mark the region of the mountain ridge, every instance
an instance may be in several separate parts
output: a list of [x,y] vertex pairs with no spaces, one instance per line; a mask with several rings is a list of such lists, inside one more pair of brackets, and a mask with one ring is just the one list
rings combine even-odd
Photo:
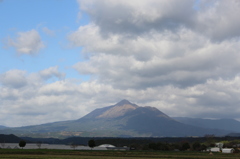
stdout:
[[0,129],[6,129],[8,127],[1,125],[0,124]]
[[54,136],[64,137],[71,136],[94,137],[160,137],[175,137],[198,136],[203,136],[206,134],[214,134],[218,136],[224,135],[230,133],[230,131],[224,130],[217,130],[205,128],[201,128],[194,126],[185,124],[178,121],[170,117],[154,107],[148,106],[141,107],[126,100],[122,100],[114,105],[96,109],[81,118],[76,120],[66,121],[36,125],[31,126],[14,128],[8,129],[0,130],[0,132],[19,134],[23,136],[43,136],[50,137]]
[[182,123],[190,125],[197,125],[199,127],[207,128],[220,129],[225,130],[229,130],[233,132],[240,132],[240,122],[234,119],[206,119],[198,118],[180,117],[174,117],[172,118]]

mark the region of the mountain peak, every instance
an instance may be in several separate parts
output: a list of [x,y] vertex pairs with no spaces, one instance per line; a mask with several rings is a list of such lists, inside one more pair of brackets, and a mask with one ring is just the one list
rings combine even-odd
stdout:
[[114,105],[116,106],[120,106],[128,104],[133,105],[132,103],[125,99],[122,100],[116,104]]
[[83,117],[84,119],[95,118],[114,118],[122,116],[128,112],[132,111],[139,107],[139,106],[128,101],[129,100],[123,99],[125,100],[121,100],[121,101],[114,105],[102,108],[95,109],[95,110],[88,114]]
[[139,107],[137,105],[132,103],[127,100],[124,99],[108,109],[98,116],[96,117],[99,118],[114,118],[119,117],[124,115],[128,112],[135,110],[135,109]]

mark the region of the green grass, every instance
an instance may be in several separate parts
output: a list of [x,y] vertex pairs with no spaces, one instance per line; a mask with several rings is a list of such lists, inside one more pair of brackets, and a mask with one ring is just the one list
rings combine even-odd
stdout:
[[157,158],[164,159],[218,159],[240,159],[240,154],[231,154],[213,153],[213,155],[209,155],[209,153],[197,152],[188,151],[184,152],[161,151],[83,151],[75,150],[77,151],[69,150],[49,150],[45,149],[31,150],[16,150],[0,149],[0,158],[3,159],[17,159],[15,158],[24,159],[155,159],[159,159]]

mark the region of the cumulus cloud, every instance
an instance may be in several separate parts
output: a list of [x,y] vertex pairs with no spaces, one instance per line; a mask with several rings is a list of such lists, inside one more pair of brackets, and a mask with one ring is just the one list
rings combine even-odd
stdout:
[[[61,83],[65,82],[61,80],[64,76],[64,73],[59,72],[56,66],[38,72],[29,74],[28,72],[20,70],[10,70],[4,73],[0,74],[0,99],[1,97],[0,106],[1,110],[3,110],[1,117],[2,122],[6,123],[5,125],[17,126],[26,125],[33,124],[39,122],[36,120],[41,118],[42,122],[45,120],[53,121],[55,116],[54,115],[56,107],[59,108],[59,112],[61,112],[63,107],[65,106],[63,101],[66,99],[63,94],[62,99],[59,99],[60,96],[58,91],[61,86]],[[54,96],[54,91],[48,91],[53,93],[46,93],[46,86],[50,90],[55,89],[54,84],[57,80],[50,83],[46,80],[53,77],[60,78],[59,83],[59,87],[55,92],[57,92]],[[29,120],[20,121],[20,119],[24,117]],[[63,115],[66,120],[66,116],[70,117],[70,114],[66,115],[67,114]],[[46,110],[52,111],[53,113],[49,113]],[[10,115],[12,120],[8,120]],[[47,116],[51,114],[53,117]],[[69,85],[67,91],[70,87]]]
[[142,88],[160,85],[172,84],[176,86],[184,87],[206,82],[207,79],[216,79],[220,77],[225,78],[234,77],[239,69],[239,55],[238,53],[240,41],[225,41],[221,43],[210,42],[208,38],[190,30],[182,29],[175,33],[169,32],[151,32],[144,36],[139,37],[135,39],[125,39],[120,35],[109,36],[109,38],[105,39],[99,34],[99,30],[93,25],[88,26],[80,27],[79,30],[69,36],[69,38],[75,46],[83,46],[83,51],[89,53],[91,55],[88,61],[80,62],[73,67],[83,74],[89,74],[97,76],[102,82],[114,84],[113,86],[125,89],[129,87]]
[[8,46],[14,47],[19,54],[35,54],[41,50],[41,49],[45,47],[44,43],[43,43],[39,34],[35,29],[25,32],[20,32],[18,33],[18,37],[14,39],[15,38],[9,38],[8,41]]
[[162,30],[175,29],[180,26],[190,25],[192,17],[194,14],[193,10],[194,0],[185,0],[181,1],[173,0],[167,0],[159,1],[155,0],[141,1],[135,1],[137,0],[129,1],[125,0],[121,1],[113,0],[115,1],[107,0],[100,1],[94,0],[89,1],[87,0],[78,0],[79,4],[82,11],[89,13],[94,23],[96,23],[100,28],[103,34],[117,33],[126,34],[139,34],[150,31],[153,29],[158,30]]
[[[77,119],[97,108],[108,106],[114,104],[122,99],[127,99],[141,106],[154,106],[170,116],[206,117],[211,118],[219,118],[228,117],[237,118],[240,111],[238,104],[240,102],[238,98],[240,94],[240,77],[238,76],[232,79],[228,80],[219,79],[215,80],[208,80],[205,84],[200,84],[185,88],[180,88],[169,85],[153,87],[140,90],[129,88],[124,90],[115,88],[109,84],[103,84],[96,80],[79,83],[75,83],[69,80],[59,80],[51,83],[47,83],[41,80],[37,82],[32,75],[25,72],[24,77],[29,81],[25,86],[17,89],[8,85],[2,86],[0,88],[0,107],[2,111],[0,118],[5,125],[14,126],[30,125],[65,120]],[[39,72],[33,74],[41,76]],[[234,112],[230,111],[234,108]]]
[[219,41],[220,41],[231,38],[239,38],[240,34],[240,32],[238,28],[240,27],[240,22],[237,15],[239,15],[240,13],[240,2],[237,0],[227,1],[223,1],[216,0],[212,1],[200,1],[199,3],[200,9],[196,17],[196,29],[207,35],[213,39]]
[[9,87],[14,89],[18,89],[22,87],[26,86],[31,83],[31,84],[38,85],[38,84],[46,82],[49,79],[55,77],[59,80],[60,80],[64,79],[65,75],[65,73],[59,72],[58,67],[59,66],[53,66],[55,67],[51,67],[38,72],[29,74],[25,71],[14,69],[16,70],[10,70],[4,73],[0,74],[0,86],[8,88]]
[[194,0],[185,0],[181,1],[175,0],[165,0],[157,1],[159,0],[137,1],[133,0],[133,1],[124,0],[120,1],[105,0],[101,1],[93,0],[78,0],[81,11],[87,12],[91,17],[92,21],[100,28],[102,35],[123,34],[130,36],[138,36],[152,30],[162,31],[166,30],[175,31],[179,28],[184,27],[195,31],[207,36],[212,40],[216,41],[221,41],[227,38],[235,38],[240,36],[239,28],[240,24],[238,17],[240,10],[240,4],[238,0],[233,0],[230,2],[218,0],[208,1],[204,0],[198,2]]
[[50,36],[54,36],[55,34],[55,32],[54,31],[49,29],[50,28],[44,27],[42,29],[44,33],[45,33]]
[[[80,74],[89,74],[96,78],[101,82],[112,84],[115,88],[130,88],[141,89],[165,85],[173,85],[179,87],[186,87],[204,83],[209,79],[228,78],[234,78],[239,69],[239,55],[238,53],[240,41],[235,38],[239,37],[238,30],[238,23],[237,16],[239,4],[237,0],[230,3],[216,0],[211,2],[207,1],[198,2],[190,0],[183,1],[173,0],[167,0],[159,1],[155,0],[145,1],[117,1],[105,0],[100,2],[96,0],[87,1],[81,0],[79,4],[81,10],[88,13],[93,21],[89,24],[81,27],[76,31],[70,34],[68,38],[73,46],[78,47],[82,47],[84,53],[89,55],[89,60],[75,64],[74,68],[78,70]],[[233,6],[233,11],[230,6]]]
[[21,70],[11,70],[9,71],[4,73],[0,75],[0,81],[3,85],[14,88],[19,88],[25,86],[27,84],[27,80],[25,76],[26,74],[26,72]]
[[62,73],[58,71],[58,66],[54,66],[56,67],[51,67],[47,69],[40,71],[39,74],[42,78],[46,80],[47,79],[51,78],[52,77],[56,77],[60,79],[63,79],[65,77],[65,73]]

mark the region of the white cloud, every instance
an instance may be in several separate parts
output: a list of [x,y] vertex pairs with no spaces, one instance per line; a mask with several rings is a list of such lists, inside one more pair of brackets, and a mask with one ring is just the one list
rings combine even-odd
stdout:
[[39,34],[35,29],[25,32],[18,32],[18,37],[14,39],[10,38],[8,40],[8,46],[14,47],[19,54],[35,54],[41,50],[41,49],[45,47],[44,43],[43,43]]
[[240,3],[238,0],[224,1],[215,0],[213,1],[200,1],[200,10],[197,15],[196,20],[196,28],[202,33],[207,35],[213,39],[216,40],[221,41],[230,38],[238,38],[239,40],[240,32],[238,28],[240,27],[240,22],[238,16],[240,13]]
[[134,1],[123,0],[119,1],[115,0],[105,0],[101,1],[93,0],[78,0],[81,11],[87,12],[90,16],[93,23],[100,27],[101,33],[102,35],[121,34],[125,34],[131,36],[138,36],[152,30],[162,31],[166,30],[175,31],[180,27],[184,27],[202,34],[215,41],[221,41],[225,39],[239,38],[240,34],[239,28],[240,24],[238,17],[240,10],[240,4],[238,0],[227,1],[217,0],[208,1],[204,0],[197,2],[194,0],[181,0],[183,1],[175,0],[150,0]]
[[[84,53],[89,55],[89,60],[75,64],[74,68],[78,70],[80,74],[90,74],[101,82],[110,84],[114,87],[124,89],[129,88],[142,89],[165,85],[173,85],[177,87],[186,87],[204,83],[209,79],[228,78],[233,78],[238,72],[240,66],[238,53],[240,41],[234,37],[239,37],[238,31],[234,29],[238,26],[237,14],[239,10],[239,6],[237,1],[231,1],[231,3],[220,1],[201,1],[198,5],[198,9],[193,9],[197,5],[196,1],[186,0],[187,1],[170,0],[156,1],[158,0],[142,1],[129,1],[105,0],[100,2],[96,0],[80,0],[79,5],[81,10],[88,13],[93,21],[89,24],[84,26],[80,26],[78,30],[70,34],[68,38],[72,45],[78,47],[82,47]],[[233,6],[233,11],[230,6]]]
[[18,88],[25,86],[27,84],[27,80],[25,76],[26,74],[26,72],[21,70],[11,70],[5,73],[0,75],[0,82],[4,85],[9,87]]
[[55,76],[56,77],[60,79],[63,79],[65,77],[65,73],[62,73],[58,71],[58,66],[54,66],[56,67],[51,67],[47,69],[40,71],[39,73],[42,78],[45,79],[45,80]]
[[[240,102],[238,98],[240,94],[240,77],[238,76],[228,80],[221,79],[213,80],[209,80],[205,83],[185,88],[180,88],[169,85],[153,87],[139,90],[134,88],[122,89],[117,89],[111,86],[111,84],[104,84],[97,81],[97,80],[79,83],[75,83],[69,80],[59,81],[48,83],[41,81],[36,82],[32,75],[28,75],[25,71],[24,78],[28,80],[26,85],[17,89],[9,85],[0,86],[0,107],[2,111],[0,118],[5,125],[12,126],[17,126],[37,124],[58,121],[77,119],[81,117],[94,109],[114,104],[122,99],[127,99],[141,106],[153,106],[165,113],[171,116],[205,117],[220,118],[224,117],[228,118],[232,117],[237,118],[240,111],[238,104]],[[40,72],[33,74],[40,76]]]
[[91,24],[80,28],[69,36],[70,41],[76,46],[83,46],[83,51],[90,54],[89,60],[84,62],[80,62],[73,67],[81,73],[93,75],[94,77],[98,77],[101,82],[110,83],[115,87],[128,88],[140,88],[153,87],[161,85],[171,84],[177,86],[189,86],[200,83],[204,83],[209,79],[216,79],[220,77],[225,78],[234,77],[240,68],[238,51],[240,42],[238,41],[225,41],[221,43],[216,43],[212,42],[207,38],[195,32],[183,28],[174,33],[166,31],[162,32],[151,32],[133,39],[118,35],[108,36],[108,38],[104,38],[101,36],[97,27]]
[[142,33],[147,32],[153,29],[158,30],[163,30],[171,28],[173,29],[180,26],[190,25],[192,18],[194,14],[193,10],[194,0],[184,0],[180,1],[176,0],[147,0],[149,1],[144,0],[140,1],[132,0],[133,1],[123,0],[119,1],[115,0],[105,0],[101,1],[93,0],[78,0],[79,4],[81,10],[88,13],[93,21],[95,23],[99,26],[103,34],[119,33],[124,34],[136,34],[138,35]]
[[[50,83],[46,81],[50,78],[55,77],[62,79],[64,77],[64,73],[60,73],[58,70],[58,67],[55,66],[36,73],[29,74],[25,71],[17,70],[11,70],[4,73],[0,75],[0,99],[1,97],[0,106],[1,110],[4,110],[1,119],[2,123],[5,122],[5,125],[18,126],[38,123],[37,119],[41,119],[41,124],[48,120],[53,121],[57,114],[56,113],[54,117],[54,114],[57,105],[60,113],[62,111],[61,107],[64,108],[65,106],[64,104],[66,99],[64,95],[57,94],[53,96],[54,95],[44,93],[43,89],[47,86],[50,88],[53,86],[56,81]],[[66,114],[62,113],[61,116],[66,119]],[[62,85],[60,84],[65,82],[61,80],[59,86]],[[49,113],[48,111],[52,111],[54,113]],[[24,118],[22,117],[26,118],[23,120],[19,120]],[[58,90],[54,91],[58,93]],[[66,109],[65,112],[69,112]],[[58,119],[61,119],[60,115]],[[11,120],[8,119],[11,118]]]
[[45,33],[50,36],[54,36],[55,34],[55,32],[54,31],[49,29],[50,28],[44,27],[42,29],[44,33]]

